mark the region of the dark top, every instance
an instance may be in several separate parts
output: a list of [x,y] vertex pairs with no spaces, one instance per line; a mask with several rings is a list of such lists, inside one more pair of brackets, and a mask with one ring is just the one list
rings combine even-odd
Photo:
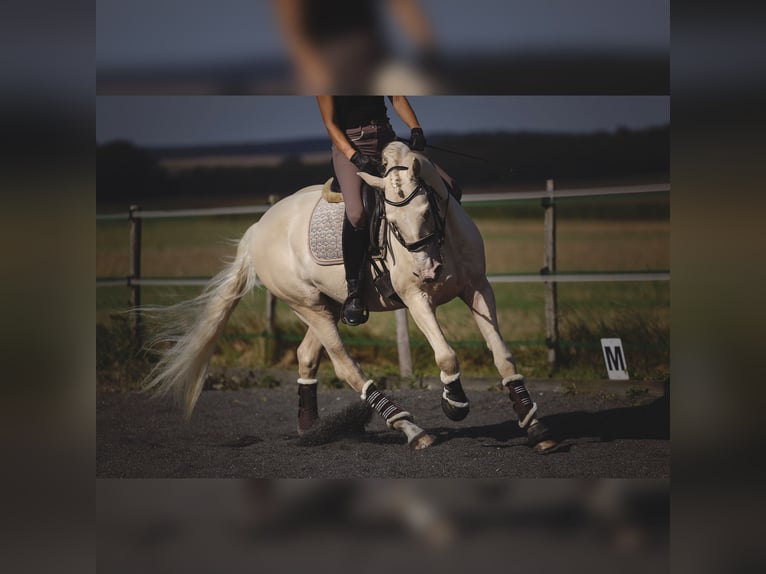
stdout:
[[340,128],[344,130],[360,126],[367,125],[373,122],[384,122],[388,121],[387,110],[383,96],[334,96],[334,105],[335,121]]
[[316,42],[322,42],[334,40],[351,34],[363,32],[376,36],[380,34],[379,25],[378,0],[304,0],[302,4],[302,27],[306,36]]

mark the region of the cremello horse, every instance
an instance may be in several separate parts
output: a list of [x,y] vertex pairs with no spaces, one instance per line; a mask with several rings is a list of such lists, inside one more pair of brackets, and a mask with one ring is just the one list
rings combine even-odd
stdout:
[[[240,240],[235,259],[216,276],[198,298],[167,309],[167,331],[156,340],[171,341],[148,379],[147,388],[176,397],[189,417],[203,388],[208,362],[228,319],[240,299],[259,281],[274,295],[286,303],[309,327],[297,351],[299,367],[299,433],[308,429],[318,418],[316,404],[316,378],[322,347],[326,350],[338,377],[346,382],[385,419],[389,427],[403,432],[412,448],[420,449],[431,445],[434,439],[415,424],[412,414],[398,407],[375,386],[349,354],[337,329],[341,305],[347,295],[343,267],[317,265],[308,249],[308,230],[312,211],[321,193],[321,185],[306,188],[276,203]],[[462,207],[451,197],[430,161],[398,141],[383,149],[384,177],[359,174],[385,201],[386,230],[390,239],[385,259],[392,287],[432,346],[443,384],[442,406],[447,417],[459,421],[468,414],[469,405],[460,382],[461,373],[457,355],[446,340],[435,316],[435,308],[459,296],[468,306],[492,353],[503,384],[508,390],[520,427],[526,430],[531,445],[541,452],[556,446],[543,424],[536,418],[536,409],[498,328],[493,290],[486,279],[484,246],[479,231]],[[371,288],[367,288],[367,303],[371,311],[388,311],[403,307],[402,303],[385,298]]]

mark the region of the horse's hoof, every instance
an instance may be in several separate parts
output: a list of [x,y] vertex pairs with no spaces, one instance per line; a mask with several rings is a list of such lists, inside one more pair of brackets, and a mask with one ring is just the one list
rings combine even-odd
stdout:
[[435,442],[435,438],[424,431],[424,432],[415,437],[409,444],[413,450],[421,450],[426,448],[430,446]]
[[554,451],[560,444],[550,439],[546,439],[537,443],[533,448],[537,453],[544,454]]
[[551,439],[551,433],[547,426],[539,421],[534,421],[527,429],[528,445],[534,447],[543,442]]
[[304,435],[314,427],[319,420],[319,418],[317,417],[309,420],[305,420],[299,419],[297,426],[297,431],[299,437]]
[[446,399],[442,398],[441,401],[441,406],[444,413],[450,420],[455,421],[460,421],[466,418],[469,412],[469,406],[461,407],[456,407],[449,403]]

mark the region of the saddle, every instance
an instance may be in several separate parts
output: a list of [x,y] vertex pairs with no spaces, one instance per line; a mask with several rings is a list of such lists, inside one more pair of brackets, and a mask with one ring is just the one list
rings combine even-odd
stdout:
[[[331,177],[323,184],[321,196],[313,210],[309,227],[309,241],[312,256],[319,265],[335,265],[343,263],[341,239],[344,209],[343,197],[337,185],[335,178]],[[387,244],[385,230],[386,223],[384,206],[377,192],[363,181],[362,188],[362,200],[370,234],[370,257],[377,260],[385,259]]]
[[[342,230],[345,208],[342,195],[333,176],[323,184],[321,195],[314,207],[309,224],[308,238],[311,256],[317,264],[326,266],[343,264],[342,239]],[[373,285],[384,298],[394,301],[400,301],[391,284],[389,273],[385,263],[387,248],[387,228],[384,203],[375,189],[363,182],[362,189],[362,199],[370,234],[369,255]]]

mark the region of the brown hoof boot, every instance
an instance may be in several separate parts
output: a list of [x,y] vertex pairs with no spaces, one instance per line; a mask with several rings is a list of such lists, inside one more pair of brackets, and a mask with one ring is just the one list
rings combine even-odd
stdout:
[[298,419],[297,431],[299,436],[302,436],[314,426],[319,419],[316,413],[311,413],[304,411],[299,410]]
[[533,423],[527,428],[528,444],[533,447],[536,452],[541,453],[546,453],[555,449],[558,445],[558,443],[552,439],[550,431],[546,426],[539,421],[533,421]]
[[315,380],[307,380],[299,379],[298,388],[299,404],[297,430],[300,437],[317,423],[319,419],[317,404],[317,384]]

